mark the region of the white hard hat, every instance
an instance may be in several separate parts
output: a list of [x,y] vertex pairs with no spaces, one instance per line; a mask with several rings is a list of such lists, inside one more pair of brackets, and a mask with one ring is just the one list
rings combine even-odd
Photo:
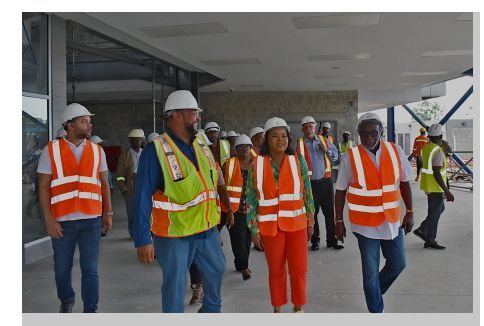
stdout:
[[104,141],[99,137],[100,136],[94,135],[90,137],[89,140],[89,141],[93,143],[98,144]]
[[315,119],[311,116],[305,116],[301,121],[301,126],[307,123],[313,123],[317,124],[316,123]]
[[196,100],[190,91],[186,90],[177,90],[170,94],[167,99],[165,103],[164,111],[162,112],[166,113],[173,110],[188,109],[197,109],[199,113],[204,111],[199,108],[198,104]]
[[57,130],[56,134],[56,138],[62,138],[66,136],[67,134],[67,133],[64,128],[65,127],[61,127]]
[[239,135],[234,131],[228,131],[226,137],[236,137]]
[[274,117],[267,120],[264,127],[264,131],[267,132],[272,129],[278,127],[285,127],[288,131],[289,132],[290,131],[290,127],[289,127],[284,119],[278,117]]
[[358,122],[358,126],[361,122],[368,120],[374,120],[379,122],[379,123],[383,125],[383,124],[380,118],[377,114],[370,112],[364,114],[359,118]]
[[145,137],[144,133],[142,129],[133,129],[129,132],[128,137],[129,138],[143,138]]
[[322,127],[329,128],[331,128],[331,124],[328,122],[324,122],[322,125]]
[[264,129],[260,127],[255,127],[250,130],[249,137],[251,138],[260,133],[263,133],[264,131]]
[[344,135],[345,134],[349,134],[347,135],[351,136],[351,133],[348,131],[344,131],[343,134]]
[[148,136],[148,143],[152,142],[152,141],[160,136],[158,133],[154,132],[149,135]]
[[226,131],[222,131],[220,134],[220,138],[225,138],[227,136],[227,132]]
[[234,147],[236,147],[240,145],[248,145],[253,146],[253,145],[250,138],[246,135],[244,134],[242,134],[238,136],[235,141]]
[[436,124],[432,124],[429,128],[428,135],[431,136],[442,136],[443,134],[444,128],[441,124],[437,123]]
[[77,117],[84,116],[94,116],[94,114],[92,114],[83,106],[77,103],[70,103],[65,109],[63,113],[63,117],[62,124],[64,124],[73,119]]
[[208,122],[205,126],[204,131],[206,132],[210,130],[215,129],[218,131],[220,131],[220,129],[219,125],[215,122]]

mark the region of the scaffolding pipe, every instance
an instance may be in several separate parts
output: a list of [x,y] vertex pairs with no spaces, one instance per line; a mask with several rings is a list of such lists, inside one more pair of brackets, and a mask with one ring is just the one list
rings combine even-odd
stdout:
[[395,144],[395,138],[396,140],[395,133],[395,128],[394,111],[394,107],[390,107],[388,108],[387,109],[387,141],[394,142]]
[[439,123],[439,124],[444,125],[450,118],[460,107],[468,98],[473,92],[473,86],[471,86],[467,91],[461,98],[447,114],[443,117]]

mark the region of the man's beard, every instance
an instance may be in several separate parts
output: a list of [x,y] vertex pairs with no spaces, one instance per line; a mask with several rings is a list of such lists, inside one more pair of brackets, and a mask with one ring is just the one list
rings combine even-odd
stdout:
[[192,124],[185,123],[184,128],[187,133],[188,134],[193,137],[194,136],[195,136],[198,131],[197,129],[198,123],[196,122]]

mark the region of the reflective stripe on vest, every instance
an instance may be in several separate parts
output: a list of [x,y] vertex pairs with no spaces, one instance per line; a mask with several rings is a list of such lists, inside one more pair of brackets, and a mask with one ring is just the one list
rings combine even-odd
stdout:
[[250,153],[253,158],[257,156],[258,155],[253,148],[251,148]]
[[[54,172],[50,183],[51,195],[50,203],[52,216],[55,218],[80,211],[82,214],[93,215],[102,214],[102,204],[101,183],[98,176],[98,172],[100,165],[100,148],[95,144],[86,140],[84,151],[92,150],[92,157],[90,152],[83,152],[80,162],[77,162],[66,140],[60,139],[49,143],[50,148],[49,155],[51,155],[51,165]],[[64,171],[64,163],[67,167],[76,169],[76,174],[68,175],[75,171]],[[66,157],[63,163],[62,155],[72,155],[71,158]],[[62,144],[65,151],[61,154],[61,142],[66,142]],[[91,175],[79,175],[79,173],[89,174]],[[89,161],[84,160],[89,159]]]
[[218,195],[216,191],[210,191],[208,197],[206,192],[204,192],[200,194],[192,200],[189,202],[183,205],[178,204],[169,202],[167,201],[161,201],[153,200],[153,207],[158,209],[162,209],[168,211],[172,211],[176,212],[183,211],[193,206],[195,206],[208,199],[217,199]]
[[[432,159],[435,154],[439,149],[441,147],[437,146],[433,148],[429,155],[428,163],[426,168],[423,168],[422,166],[421,172],[425,174],[433,175],[432,163]],[[441,172],[440,170],[441,175],[445,176],[446,174],[446,170],[441,168]]]
[[164,152],[168,160],[169,165],[171,174],[174,181],[180,180],[184,178],[183,173],[181,169],[178,161],[171,147],[166,138],[167,137],[160,137],[160,138]]
[[[225,181],[230,203],[230,209],[234,212],[239,209],[242,192],[243,185],[243,181],[240,169],[240,163],[236,157],[231,157],[226,163],[224,174]],[[230,210],[222,203],[222,212],[227,212]]]
[[[374,164],[370,164],[371,159],[368,153],[363,149],[362,145],[349,149],[352,172],[354,181],[348,189],[348,206],[350,214],[350,221],[354,224],[371,227],[378,226],[386,220],[390,223],[394,223],[400,220],[400,199],[399,182],[401,174],[401,164],[398,155],[398,153],[393,144],[386,142],[381,142],[380,170],[379,172]],[[362,155],[365,155],[366,166],[364,166]],[[371,186],[368,190],[368,182]],[[365,168],[366,168],[367,175],[365,175]]]

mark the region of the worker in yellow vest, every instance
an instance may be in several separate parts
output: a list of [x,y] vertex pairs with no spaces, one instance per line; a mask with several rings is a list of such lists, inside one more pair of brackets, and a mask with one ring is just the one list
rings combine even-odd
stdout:
[[253,145],[251,149],[251,153],[252,157],[256,157],[259,153],[261,147],[264,142],[264,129],[260,127],[255,127],[250,130],[249,136]]
[[422,160],[421,153],[422,149],[429,141],[429,140],[425,135],[427,130],[423,127],[419,130],[420,134],[419,136],[415,138],[414,142],[413,151],[412,153],[416,161],[416,168],[417,168],[415,181],[418,181],[419,179],[420,174],[422,166]]
[[227,140],[221,140],[219,137],[220,133],[220,129],[219,125],[215,122],[208,122],[205,126],[204,131],[207,137],[211,143],[210,148],[214,156],[216,161],[217,161],[221,167],[229,157],[230,158],[231,149],[230,144]]
[[339,150],[339,155],[340,157],[345,153],[351,148],[354,147],[354,143],[353,142],[350,138],[351,138],[351,133],[348,131],[344,131],[342,135],[343,139],[343,141],[338,144]]
[[[220,237],[216,227],[220,219],[220,202],[217,188],[219,183],[219,169],[215,160],[203,137],[197,134],[201,111],[196,100],[190,92],[185,90],[178,90],[168,96],[164,109],[166,132],[152,142],[144,149],[139,162],[135,187],[135,204],[134,239],[140,261],[144,263],[152,263],[155,255],[163,273],[162,298],[162,312],[184,312],[184,296],[188,269],[193,261],[203,275],[204,299],[199,312],[221,312],[221,288],[225,267],[225,258],[220,245]],[[150,216],[154,218],[150,229]]]
[[[412,197],[409,179],[411,172],[411,167],[401,147],[393,143],[380,140],[384,130],[380,117],[373,113],[366,113],[360,117],[357,128],[361,141],[360,145],[352,148],[342,156],[340,163],[338,177],[336,184],[335,204],[336,224],[335,232],[337,238],[342,241],[346,233],[343,216],[346,195],[348,200],[349,219],[352,231],[357,239],[362,263],[363,287],[368,310],[375,313],[380,313],[384,311],[383,295],[389,288],[403,270],[405,266],[405,259],[403,235],[402,230],[407,234],[413,228],[413,218]],[[406,212],[402,222],[400,222],[400,198],[406,206]],[[385,266],[380,271],[380,250],[385,258]]]
[[438,223],[441,215],[445,208],[444,201],[444,195],[447,201],[454,201],[454,196],[449,190],[447,185],[446,166],[446,157],[441,147],[444,127],[439,124],[432,124],[429,129],[429,138],[430,142],[425,145],[422,149],[422,177],[420,183],[420,188],[427,194],[428,208],[428,215],[418,228],[413,233],[425,241],[424,248],[441,249],[445,249],[445,247],[440,245],[436,242],[436,238]]
[[310,116],[306,116],[301,121],[301,127],[304,137],[298,138],[296,148],[297,152],[303,156],[307,163],[309,176],[311,180],[311,186],[314,202],[315,210],[314,223],[314,232],[311,239],[311,250],[315,251],[319,250],[320,238],[320,234],[318,218],[318,213],[321,208],[325,219],[326,239],[326,247],[339,250],[344,248],[335,237],[334,230],[334,197],[333,182],[331,176],[332,163],[338,159],[338,150],[329,140],[322,135],[316,135],[315,131],[316,127],[316,122],[314,118]]
[[[72,264],[76,245],[78,245],[80,256],[79,261],[81,269],[82,298],[84,305],[83,311],[89,313],[96,312],[99,295],[99,280],[97,269],[101,232],[107,233],[112,227],[112,209],[105,153],[100,146],[88,140],[92,133],[91,114],[85,107],[77,103],[72,103],[67,106],[63,113],[63,126],[66,131],[66,136],[49,142],[40,156],[37,170],[39,182],[39,200],[42,210],[48,235],[52,238],[52,246],[54,254],[54,271],[58,297],[61,302],[60,313],[71,313],[75,300],[75,293],[71,283]],[[105,216],[102,222],[103,208]]]

